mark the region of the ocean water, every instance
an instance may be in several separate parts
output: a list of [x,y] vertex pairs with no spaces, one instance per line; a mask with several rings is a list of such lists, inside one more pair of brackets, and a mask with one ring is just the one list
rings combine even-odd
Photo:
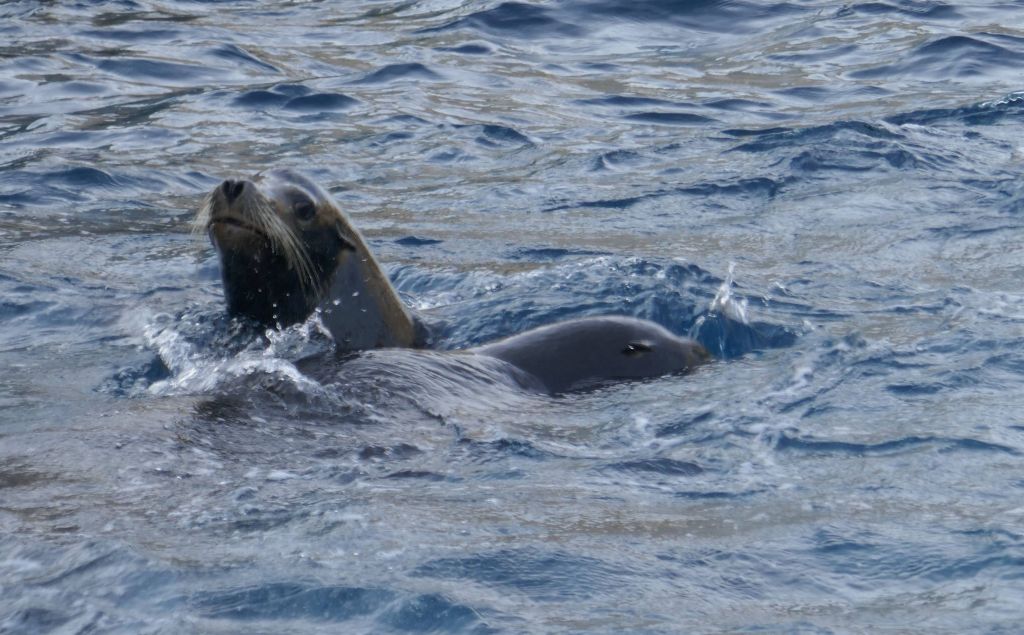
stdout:
[[[1024,259],[1024,2],[786,2],[629,0],[288,2],[24,1],[0,5],[0,633],[542,633],[587,632],[1017,633],[1024,629]],[[327,186],[365,235],[404,298],[434,327],[435,352],[375,351],[341,364],[316,321],[263,337],[225,317],[215,254],[189,227],[202,195],[222,180],[287,165]],[[448,352],[566,318],[601,314],[639,315],[702,341],[717,359],[692,375],[618,384],[556,397],[535,395]]]

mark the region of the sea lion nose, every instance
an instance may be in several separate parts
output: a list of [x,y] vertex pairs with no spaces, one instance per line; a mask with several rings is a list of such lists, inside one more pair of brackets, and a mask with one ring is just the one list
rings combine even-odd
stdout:
[[228,203],[230,204],[236,200],[244,191],[246,184],[245,180],[238,180],[228,179],[223,182],[220,187]]

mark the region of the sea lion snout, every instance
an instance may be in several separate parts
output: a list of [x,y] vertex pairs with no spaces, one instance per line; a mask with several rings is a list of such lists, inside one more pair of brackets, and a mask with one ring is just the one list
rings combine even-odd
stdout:
[[261,199],[265,198],[260,188],[255,182],[245,179],[227,179],[213,189],[208,197],[209,213],[205,219],[209,222],[228,220],[239,220],[252,221],[253,215],[262,212]]
[[224,181],[213,190],[208,198],[208,205],[202,217],[215,243],[242,240],[248,241],[256,239],[262,241],[268,239],[268,230],[266,222],[259,217],[266,215],[265,205],[258,203],[261,197],[259,189],[253,182],[242,179],[229,179]]
[[244,191],[247,186],[247,182],[244,180],[240,180],[228,179],[223,182],[220,187],[221,192],[229,205],[235,201]]

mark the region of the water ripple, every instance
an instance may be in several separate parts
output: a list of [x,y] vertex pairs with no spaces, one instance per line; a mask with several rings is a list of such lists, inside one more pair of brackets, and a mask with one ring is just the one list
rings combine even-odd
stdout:
[[[368,0],[355,8],[324,2],[0,2],[0,364],[0,631],[23,632],[565,632],[1016,632],[1022,620],[1021,478],[1024,317],[1019,241],[1024,206],[1019,2],[952,3],[928,0],[768,2]],[[199,200],[222,180],[287,165],[327,187],[365,237],[403,297],[431,328],[436,351],[383,350],[338,359],[316,319],[280,333],[231,320],[225,313],[216,254],[189,229]],[[717,358],[700,371],[554,397],[530,391],[512,368],[455,351],[558,320],[600,314],[637,315],[701,340]]]

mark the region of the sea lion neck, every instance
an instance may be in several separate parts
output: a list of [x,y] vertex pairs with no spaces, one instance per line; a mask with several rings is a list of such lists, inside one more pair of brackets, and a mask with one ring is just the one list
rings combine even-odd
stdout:
[[320,315],[324,324],[333,335],[339,353],[385,347],[413,347],[417,341],[417,330],[413,318],[357,232],[349,228],[354,239],[354,249],[341,255],[325,299],[320,305]]

